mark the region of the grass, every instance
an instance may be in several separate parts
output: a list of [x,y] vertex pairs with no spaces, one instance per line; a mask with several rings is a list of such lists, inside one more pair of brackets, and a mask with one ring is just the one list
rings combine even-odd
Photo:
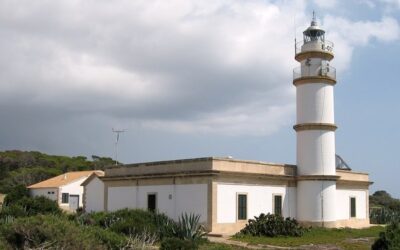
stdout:
[[[334,229],[314,228],[310,229],[301,237],[277,237],[273,238],[269,237],[259,237],[243,235],[244,236],[235,236],[231,239],[237,240],[251,244],[258,244],[279,246],[292,247],[312,244],[317,245],[334,245],[346,249],[353,250],[370,249],[370,247],[375,238],[377,238],[380,232],[384,231],[384,227],[376,226],[364,229],[351,229],[347,228],[343,229]],[[354,240],[354,239],[366,238],[366,240]]]
[[207,243],[200,245],[200,246],[199,250],[248,250],[248,248],[244,248],[242,247],[225,244],[219,243],[207,242]]

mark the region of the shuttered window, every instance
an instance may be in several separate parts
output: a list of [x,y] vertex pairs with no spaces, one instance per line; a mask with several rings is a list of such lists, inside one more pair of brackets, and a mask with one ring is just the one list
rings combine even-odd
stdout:
[[69,193],[62,193],[62,203],[69,203]]
[[356,217],[356,198],[354,197],[350,197],[350,217],[352,218]]
[[247,218],[247,195],[245,194],[238,194],[238,220],[246,220]]
[[274,195],[274,214],[278,215],[282,215],[282,196],[280,195]]

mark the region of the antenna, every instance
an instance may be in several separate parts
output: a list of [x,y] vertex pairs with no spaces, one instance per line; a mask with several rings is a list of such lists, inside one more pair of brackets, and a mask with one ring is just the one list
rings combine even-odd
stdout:
[[126,132],[126,129],[116,129],[112,128],[112,132],[116,134],[115,149],[115,165],[118,165],[118,146],[119,138],[121,133]]
[[311,26],[317,26],[316,14],[314,10],[313,11],[313,15],[311,23]]

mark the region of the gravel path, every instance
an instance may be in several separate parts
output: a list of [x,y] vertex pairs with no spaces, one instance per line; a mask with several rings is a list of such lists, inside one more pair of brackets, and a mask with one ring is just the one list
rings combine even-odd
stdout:
[[249,244],[244,242],[236,241],[229,239],[230,238],[226,236],[220,237],[211,237],[209,236],[208,238],[211,242],[220,243],[237,246],[249,249],[256,249],[277,250],[342,250],[342,249],[334,245],[329,244],[323,245],[307,245],[296,247],[284,247],[269,245],[260,244],[256,245]]

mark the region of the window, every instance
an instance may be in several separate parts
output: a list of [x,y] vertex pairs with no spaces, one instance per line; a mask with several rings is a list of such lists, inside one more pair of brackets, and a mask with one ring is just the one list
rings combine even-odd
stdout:
[[246,220],[247,218],[247,195],[245,194],[238,194],[237,198],[238,210],[238,220]]
[[279,215],[283,216],[282,215],[282,195],[274,195],[274,214]]
[[69,203],[69,193],[62,193],[62,203]]
[[351,218],[355,218],[356,216],[356,198],[354,197],[350,197],[350,216]]
[[156,209],[156,194],[148,194],[148,201],[147,199],[148,206],[148,210],[154,212]]

